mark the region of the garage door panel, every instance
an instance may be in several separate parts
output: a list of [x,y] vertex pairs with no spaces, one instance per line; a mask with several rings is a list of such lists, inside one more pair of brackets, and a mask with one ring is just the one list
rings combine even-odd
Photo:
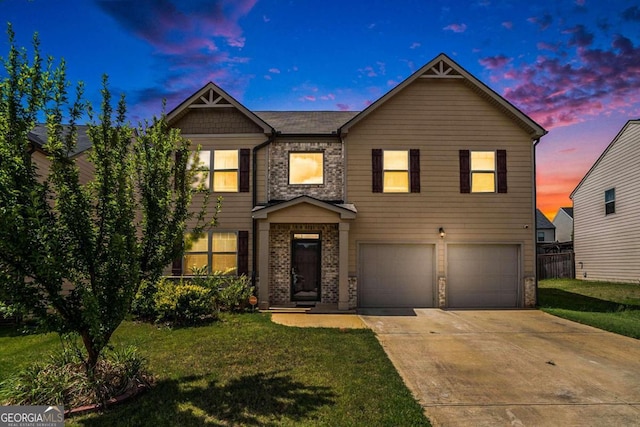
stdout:
[[448,267],[447,291],[448,295],[448,306],[454,308],[504,308],[518,307],[519,259],[519,247],[515,245],[449,245],[447,249]]
[[434,252],[433,245],[393,244],[362,244],[360,248],[359,306],[368,308],[379,307],[383,308],[398,307],[433,307],[433,266]]

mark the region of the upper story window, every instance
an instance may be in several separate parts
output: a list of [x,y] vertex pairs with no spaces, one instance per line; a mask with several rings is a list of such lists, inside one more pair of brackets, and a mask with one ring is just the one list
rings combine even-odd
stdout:
[[545,240],[545,232],[543,231],[538,231],[537,234],[537,241],[540,242],[544,242]]
[[459,150],[460,174],[460,193],[507,193],[507,159],[506,150],[486,151],[481,151]]
[[238,150],[213,150],[213,192],[238,192]]
[[383,150],[383,192],[388,193],[404,193],[409,192],[409,152],[406,150]]
[[299,184],[303,185],[318,184],[324,184],[324,152],[289,152],[289,184]]
[[197,170],[192,185],[193,188],[204,189],[208,189],[212,188],[214,192],[249,192],[249,173],[250,153],[250,149],[241,149],[239,150],[200,150],[198,157],[198,161],[196,163],[195,153],[190,156],[188,167]]
[[607,215],[615,213],[615,188],[613,188],[605,191],[605,215]]
[[471,151],[471,193],[480,193],[495,192],[496,187],[495,183],[496,179],[496,171],[495,152],[491,151]]
[[372,192],[377,193],[420,193],[420,149],[400,150],[392,150],[372,149]]

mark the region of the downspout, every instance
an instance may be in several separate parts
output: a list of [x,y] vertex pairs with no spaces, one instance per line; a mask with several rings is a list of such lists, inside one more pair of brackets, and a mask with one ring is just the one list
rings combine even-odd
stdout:
[[539,307],[539,290],[537,266],[538,266],[537,239],[537,223],[536,219],[537,199],[537,172],[536,151],[536,147],[540,140],[539,136],[534,142],[532,146],[533,156],[533,181],[534,185],[533,198],[533,225],[534,231],[533,235],[534,261],[535,271],[534,269],[535,282],[536,307]]
[[[273,128],[271,134],[266,141],[258,145],[253,148],[252,169],[252,210],[257,204],[257,152],[271,144],[275,139],[276,134]],[[257,253],[257,220],[252,217],[252,267],[251,282],[254,289],[256,285]]]

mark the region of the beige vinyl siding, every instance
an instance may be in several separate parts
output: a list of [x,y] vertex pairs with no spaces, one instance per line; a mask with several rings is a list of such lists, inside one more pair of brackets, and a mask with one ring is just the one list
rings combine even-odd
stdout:
[[37,150],[32,153],[31,158],[36,167],[38,176],[41,183],[48,176],[51,164],[50,160],[48,159],[46,154],[39,150]]
[[[246,192],[214,193],[209,201],[212,215],[216,197],[221,196],[222,200],[221,211],[218,216],[218,225],[213,231],[228,232],[235,232],[241,230],[249,231],[249,270],[252,265],[252,218],[251,213],[252,207],[252,191]],[[194,135],[186,134],[185,137],[191,140],[194,146],[201,145],[201,150],[231,150],[245,148],[251,149],[251,156],[253,156],[253,147],[262,143],[267,139],[262,134],[248,135],[226,135],[222,136],[214,135]],[[195,195],[192,202],[192,211],[198,212],[202,205],[203,195]],[[250,174],[250,185],[252,184],[253,174],[251,169]],[[192,220],[189,226],[193,226],[196,220]],[[251,158],[250,167],[253,161]]]
[[556,239],[560,242],[567,242],[573,240],[573,220],[565,211],[561,210],[557,214],[553,221],[553,223],[556,227]]
[[[432,243],[439,242],[438,229],[442,226],[446,232],[446,243],[472,243],[476,242],[521,244],[523,248],[523,265],[521,269],[524,276],[535,276],[534,252],[535,224],[533,213],[533,148],[530,136],[497,108],[468,87],[461,79],[418,79],[375,110],[351,129],[345,138],[347,154],[347,201],[356,205],[359,213],[350,233],[350,274],[356,274],[357,244],[364,241],[413,242]],[[420,148],[420,169],[421,193],[395,194],[372,193],[371,148],[406,150]],[[473,150],[507,150],[508,194],[460,194],[459,181],[459,153],[460,149]],[[438,251],[437,274],[442,276],[446,272],[444,249]]]
[[[574,209],[574,246],[576,266],[576,278],[582,279],[639,283],[640,277],[640,164],[640,121],[630,122],[582,182],[573,195]],[[615,187],[615,214],[605,215],[604,196],[605,190]]]

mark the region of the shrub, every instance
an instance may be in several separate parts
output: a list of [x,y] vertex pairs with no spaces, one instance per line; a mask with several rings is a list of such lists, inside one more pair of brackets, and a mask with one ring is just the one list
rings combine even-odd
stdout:
[[[157,283],[147,281],[143,281],[140,286],[139,289],[132,302],[131,313],[140,319],[149,320],[155,319],[157,315],[156,305],[154,299],[157,289]],[[167,279],[161,279],[162,282]]]
[[49,362],[38,362],[25,368],[17,374],[0,383],[0,405],[63,405],[68,408],[74,408],[86,405],[103,403],[128,391],[136,389],[140,386],[150,387],[154,380],[146,371],[146,360],[139,355],[135,347],[106,351],[96,365],[93,377],[88,378],[82,352],[76,346],[73,350],[66,348],[62,351],[51,356]]
[[241,275],[243,276],[229,276],[225,287],[220,290],[218,294],[218,300],[221,310],[232,311],[242,311],[246,309],[248,305],[248,299],[253,293],[254,287],[250,285],[250,282],[247,276]]
[[157,291],[154,297],[155,309],[157,313],[156,318],[159,321],[171,322],[177,324],[193,324],[206,319],[213,319],[217,318],[217,310],[215,294],[211,289],[201,286],[182,281],[175,283],[168,280],[161,280],[157,286]]

